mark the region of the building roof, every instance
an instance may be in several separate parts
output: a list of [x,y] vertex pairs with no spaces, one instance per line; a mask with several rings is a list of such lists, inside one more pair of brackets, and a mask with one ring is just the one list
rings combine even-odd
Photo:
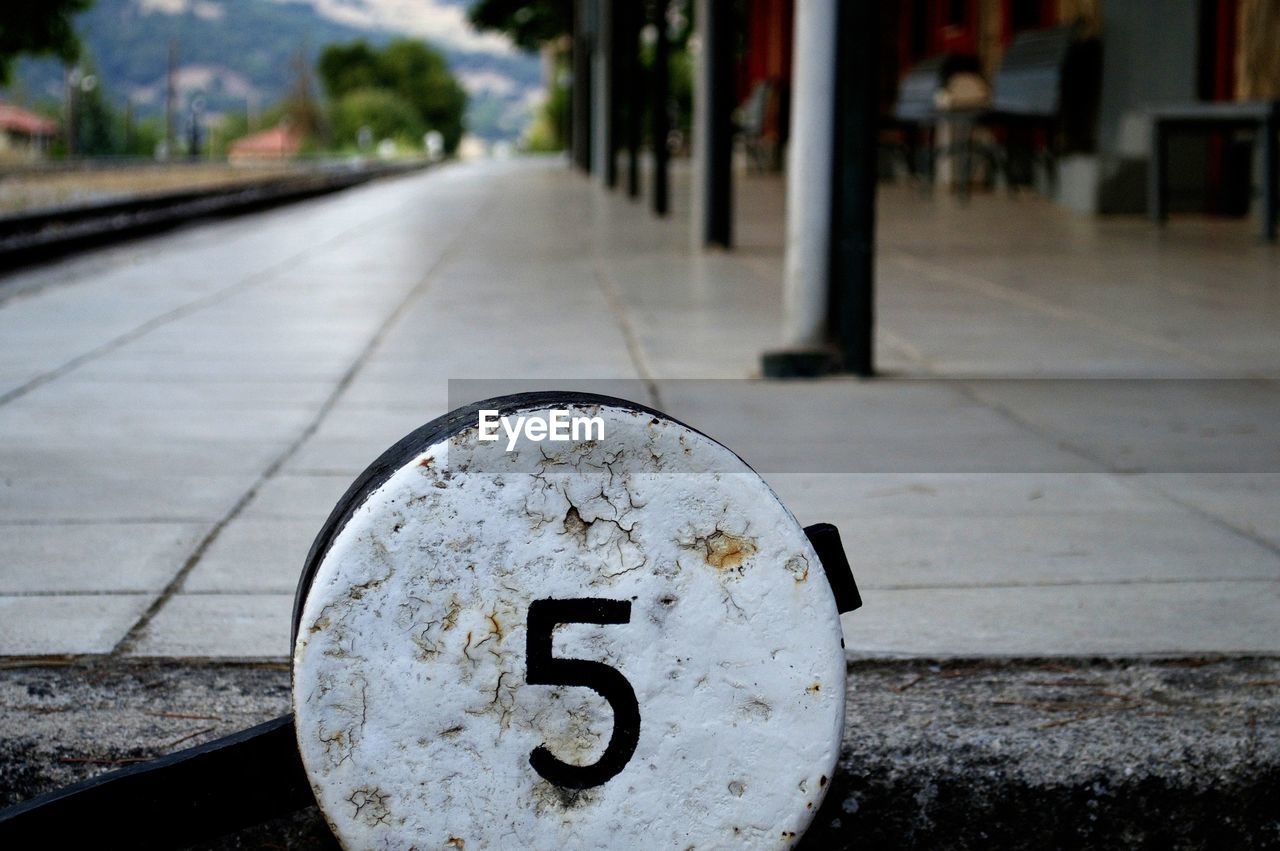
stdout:
[[30,136],[50,136],[56,134],[58,130],[57,122],[11,104],[0,103],[0,130],[14,132]]
[[232,143],[230,153],[233,157],[256,156],[273,156],[278,157],[291,156],[297,153],[301,145],[301,137],[287,126],[278,126],[271,129],[240,138]]

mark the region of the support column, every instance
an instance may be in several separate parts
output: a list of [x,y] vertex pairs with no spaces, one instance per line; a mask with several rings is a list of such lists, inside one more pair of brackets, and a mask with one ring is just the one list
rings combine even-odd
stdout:
[[1263,181],[1262,194],[1262,240],[1269,242],[1275,242],[1277,238],[1277,224],[1280,217],[1280,140],[1276,137],[1280,132],[1280,103],[1273,102],[1270,106],[1267,116],[1259,128],[1263,162],[1261,177]]
[[589,0],[594,8],[594,46],[592,66],[594,127],[592,158],[594,169],[606,186],[612,187],[616,182],[616,164],[614,160],[614,123],[613,14],[616,0]]
[[667,18],[668,0],[656,0],[652,4],[652,22],[656,28],[656,36],[653,67],[650,75],[652,100],[651,109],[651,130],[653,153],[652,192],[652,207],[655,215],[666,216],[669,211],[669,189],[667,140],[670,133],[670,120],[668,111],[670,50]]
[[784,271],[784,351],[765,354],[764,375],[782,377],[828,371],[831,352],[827,345],[831,215],[835,108],[837,0],[796,0],[794,10],[793,72],[789,140],[787,155],[786,244]]
[[609,17],[611,63],[610,87],[611,93],[610,155],[607,163],[611,172],[606,174],[606,184],[611,188],[616,188],[621,177],[617,159],[625,144],[626,122],[629,109],[631,65],[634,61],[634,49],[635,39],[630,36],[629,10],[633,4],[624,0],[606,0],[610,3]]
[[835,0],[796,0],[793,93],[788,155],[787,228],[784,291],[784,349],[764,355],[763,374],[773,377],[815,376],[841,371],[872,375],[873,270],[878,104],[876,73],[879,59],[877,3],[839,3]]
[[838,13],[835,150],[833,164],[832,250],[830,280],[830,329],[840,362],[837,368],[866,377],[873,375],[875,198],[878,177],[879,71],[879,3],[843,3]]
[[640,153],[644,94],[639,53],[640,47],[639,40],[644,18],[642,6],[633,0],[626,0],[620,4],[616,21],[620,38],[617,48],[617,58],[624,63],[620,91],[625,91],[625,128],[624,133],[627,156],[627,175],[626,180],[628,197],[634,199],[640,196]]
[[572,121],[571,148],[572,160],[578,168],[589,173],[592,168],[592,108],[591,13],[594,0],[576,0],[573,9],[572,76],[571,101]]
[[731,0],[697,0],[694,17],[700,45],[694,94],[694,136],[693,140],[694,180],[693,217],[696,243],[730,248],[732,239],[732,173],[733,139],[732,114],[735,104],[735,77],[733,41],[735,22]]

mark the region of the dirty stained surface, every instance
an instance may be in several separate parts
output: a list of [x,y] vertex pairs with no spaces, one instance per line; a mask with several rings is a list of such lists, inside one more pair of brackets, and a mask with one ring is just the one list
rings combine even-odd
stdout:
[[[1111,849],[1119,847],[1272,847],[1276,838],[1275,801],[1280,799],[1280,661],[1274,659],[1088,660],[853,661],[848,670],[844,747],[825,801],[801,844],[806,848],[1061,847]],[[0,669],[0,805],[12,804],[61,786],[244,729],[288,710],[290,674],[280,665],[171,662],[45,662]],[[197,847],[222,850],[266,847],[328,851],[335,846],[315,807]]]
[[[636,410],[591,408],[607,420],[605,441],[521,444],[512,452],[476,441],[474,426],[424,450],[366,498],[326,554],[308,596],[295,655],[295,700],[300,748],[321,805],[339,837],[350,847],[604,846],[632,839],[652,847],[711,847],[733,842],[786,846],[802,833],[824,796],[840,745],[844,663],[835,605],[804,531],[763,482],[727,449],[686,427]],[[601,662],[621,672],[635,693],[640,715],[639,743],[617,776],[580,791],[552,784],[530,767],[529,754],[540,744],[569,766],[598,761],[614,732],[610,704],[591,688],[527,683],[527,612],[533,600],[577,598],[631,602],[628,623],[565,623],[552,632],[552,658]]]

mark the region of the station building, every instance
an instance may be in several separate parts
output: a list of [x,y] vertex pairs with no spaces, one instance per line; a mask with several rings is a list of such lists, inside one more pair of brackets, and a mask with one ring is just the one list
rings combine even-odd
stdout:
[[[658,216],[670,210],[669,160],[687,155],[691,172],[688,200],[695,244],[731,248],[734,240],[734,182],[743,172],[778,173],[777,192],[786,192],[786,341],[800,359],[765,360],[766,374],[836,370],[869,373],[875,185],[878,181],[912,179],[938,192],[1031,190],[1081,214],[1191,213],[1261,217],[1264,236],[1275,239],[1278,105],[1280,92],[1280,5],[1265,0],[908,0],[890,3],[842,3],[837,0],[710,0],[637,2],[574,0],[571,161],[608,187],[648,198]],[[691,105],[682,121],[670,77],[671,43],[684,37],[693,64]]]

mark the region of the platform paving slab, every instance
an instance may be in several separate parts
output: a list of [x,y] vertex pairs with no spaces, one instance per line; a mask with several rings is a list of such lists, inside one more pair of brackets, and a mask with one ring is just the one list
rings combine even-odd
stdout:
[[[90,475],[63,470],[9,476],[0,482],[0,521],[9,525],[34,524],[51,521],[90,521],[156,519],[171,521],[196,521],[221,518],[235,504],[254,479],[254,474],[228,475],[175,474],[172,464],[173,456],[169,456],[171,464],[168,470],[149,476],[118,470]],[[180,452],[175,443],[172,449],[175,455]]]
[[1280,503],[1280,473],[1259,474],[1160,474],[1140,477],[1146,484],[1171,499],[1212,516],[1246,534],[1255,536],[1280,550],[1280,513],[1272,509]]
[[109,521],[100,523],[63,523],[36,525],[0,526],[0,575],[3,579],[3,594],[158,593],[164,589],[186,557],[208,531],[208,524],[147,522],[123,523]]
[[313,517],[303,521],[260,518],[246,513],[222,528],[203,553],[199,561],[181,583],[181,591],[193,593],[293,594],[306,556],[317,531]]
[[[1154,514],[1051,514],[1012,517],[848,518],[838,510],[824,514],[806,511],[806,515],[839,525],[862,586],[900,588],[1096,584],[1223,581],[1276,581],[1277,559],[1275,553],[1214,523],[1181,510]],[[1220,561],[1222,566],[1210,571],[1205,565]]]
[[182,593],[174,595],[160,611],[136,644],[126,651],[129,656],[147,658],[159,657],[233,659],[277,661],[288,658],[292,616],[293,594],[289,593],[235,594],[213,593]]
[[49,656],[54,655],[109,654],[155,600],[155,594],[93,594],[59,595],[0,595],[0,640],[10,656]]
[[842,616],[850,656],[927,657],[992,657],[1009,656],[1116,657],[1131,653],[1176,656],[1195,646],[1200,653],[1275,656],[1275,613],[1280,604],[1280,584],[1271,578],[1260,580],[1184,582],[1091,583],[1069,582],[1031,586],[1001,584],[989,586],[867,589],[863,610]]
[[279,473],[264,483],[242,513],[244,518],[278,519],[305,522],[314,528],[317,518],[326,517],[353,481],[353,477],[345,475],[311,475]]

